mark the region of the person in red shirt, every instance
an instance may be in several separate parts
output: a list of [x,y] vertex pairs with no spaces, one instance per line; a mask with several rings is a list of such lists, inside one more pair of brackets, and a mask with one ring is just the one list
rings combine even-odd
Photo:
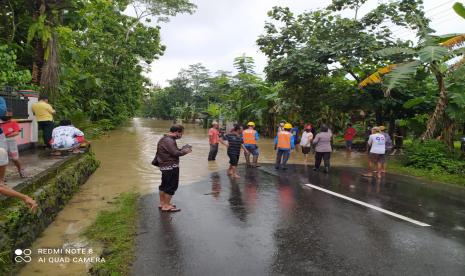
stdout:
[[212,126],[209,130],[208,135],[209,133],[209,139],[210,149],[208,157],[208,161],[214,161],[216,158],[218,152],[219,136],[219,125],[217,122],[213,122],[212,125]]
[[17,168],[19,174],[21,178],[26,178],[27,176],[25,173],[19,160],[19,154],[18,145],[15,136],[19,135],[20,131],[20,127],[18,123],[11,119],[11,114],[2,117],[2,121],[3,121],[0,125],[6,138],[7,149],[9,157],[13,162]]
[[352,148],[353,140],[356,135],[356,130],[351,126],[353,125],[349,123],[347,126],[347,128],[344,135],[344,138],[346,145],[347,150],[350,152],[352,151]]

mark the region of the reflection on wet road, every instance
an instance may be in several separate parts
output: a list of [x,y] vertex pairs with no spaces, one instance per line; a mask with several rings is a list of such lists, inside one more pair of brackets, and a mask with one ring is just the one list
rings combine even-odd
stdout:
[[[175,198],[176,203],[183,210],[177,214],[163,214],[152,208],[155,195],[147,195],[141,202],[142,222],[138,238],[137,259],[134,268],[134,275],[147,275],[155,270],[158,275],[325,275],[329,274],[364,275],[465,275],[465,239],[463,230],[465,203],[464,190],[453,187],[430,186],[415,179],[390,175],[379,181],[359,177],[361,170],[354,168],[335,168],[330,175],[314,172],[305,166],[292,166],[288,172],[275,171],[271,165],[260,169],[239,169],[244,178],[232,181],[224,172],[215,172],[205,179],[180,189]],[[431,227],[420,227],[365,207],[329,195],[315,189],[305,189],[303,183],[311,183],[350,197],[429,223]]]

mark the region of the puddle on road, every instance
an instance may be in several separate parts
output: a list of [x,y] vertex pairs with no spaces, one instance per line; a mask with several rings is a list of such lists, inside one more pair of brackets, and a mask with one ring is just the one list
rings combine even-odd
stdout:
[[[83,248],[95,247],[93,251],[99,251],[98,245],[90,245],[80,236],[84,229],[94,221],[98,212],[103,209],[112,206],[107,203],[112,201],[119,193],[130,191],[135,191],[145,194],[156,191],[160,180],[160,172],[150,164],[155,152],[156,141],[164,134],[172,123],[168,121],[164,121],[136,118],[127,126],[111,132],[107,136],[93,143],[93,149],[101,163],[100,168],[92,175],[88,181],[59,214],[56,219],[33,245],[33,252],[37,252],[37,248],[62,248],[66,247]],[[185,137],[177,143],[181,145],[188,143],[193,146],[193,153],[182,158],[180,179],[181,185],[188,185],[206,178],[208,182],[212,172],[228,168],[228,161],[225,148],[221,147],[216,162],[207,162],[208,148],[207,130],[195,125],[186,125]],[[20,275],[86,275],[88,267],[84,264],[68,263],[37,263],[38,256],[34,256],[33,261],[27,265],[21,270]],[[349,157],[344,153],[335,153],[332,158],[332,165],[358,166],[364,163],[366,156],[354,153]],[[259,145],[261,154],[260,161],[270,163],[274,161],[273,139],[261,139]],[[293,152],[289,163],[303,163],[303,154]]]

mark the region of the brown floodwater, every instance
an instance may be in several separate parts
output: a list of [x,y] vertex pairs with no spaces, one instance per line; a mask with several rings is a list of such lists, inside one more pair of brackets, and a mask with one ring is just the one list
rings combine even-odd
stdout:
[[[31,275],[86,275],[90,263],[78,258],[96,256],[101,250],[100,245],[90,243],[82,236],[82,232],[94,221],[99,211],[110,208],[115,197],[124,192],[135,191],[144,194],[156,192],[160,181],[160,172],[150,164],[155,152],[156,143],[161,136],[171,126],[171,121],[165,121],[135,118],[126,126],[111,132],[106,136],[93,143],[93,149],[101,163],[100,167],[89,179],[58,215],[54,222],[48,227],[32,246],[33,260],[20,271],[20,275],[26,276]],[[209,149],[207,131],[199,126],[192,124],[186,124],[186,130],[183,138],[179,140],[178,145],[189,144],[193,146],[193,153],[181,158],[181,168],[180,185],[188,185],[204,179],[214,171],[227,169],[228,165],[228,160],[225,147],[221,145],[217,160],[209,163],[207,159]],[[365,163],[366,155],[353,153],[349,156],[343,152],[332,154],[332,165],[345,166],[359,166]],[[270,163],[274,161],[273,139],[261,139],[259,143],[260,153],[260,162]],[[69,249],[74,250],[73,254],[47,254],[33,255],[39,249]],[[303,163],[303,155],[298,152],[293,152],[288,163]],[[83,249],[87,251],[84,255],[76,254],[76,249]],[[88,254],[89,249],[93,250],[94,254]],[[153,202],[154,209],[159,202]],[[243,156],[240,162],[244,162]]]

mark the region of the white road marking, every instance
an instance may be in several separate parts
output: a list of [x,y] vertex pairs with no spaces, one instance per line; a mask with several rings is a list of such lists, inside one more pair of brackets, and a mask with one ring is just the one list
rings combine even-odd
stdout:
[[390,211],[384,209],[364,202],[345,196],[341,194],[337,193],[331,191],[312,184],[306,184],[304,185],[321,191],[332,195],[364,206],[381,212],[400,219],[407,221],[420,226],[427,227],[431,226],[431,225],[418,221]]

